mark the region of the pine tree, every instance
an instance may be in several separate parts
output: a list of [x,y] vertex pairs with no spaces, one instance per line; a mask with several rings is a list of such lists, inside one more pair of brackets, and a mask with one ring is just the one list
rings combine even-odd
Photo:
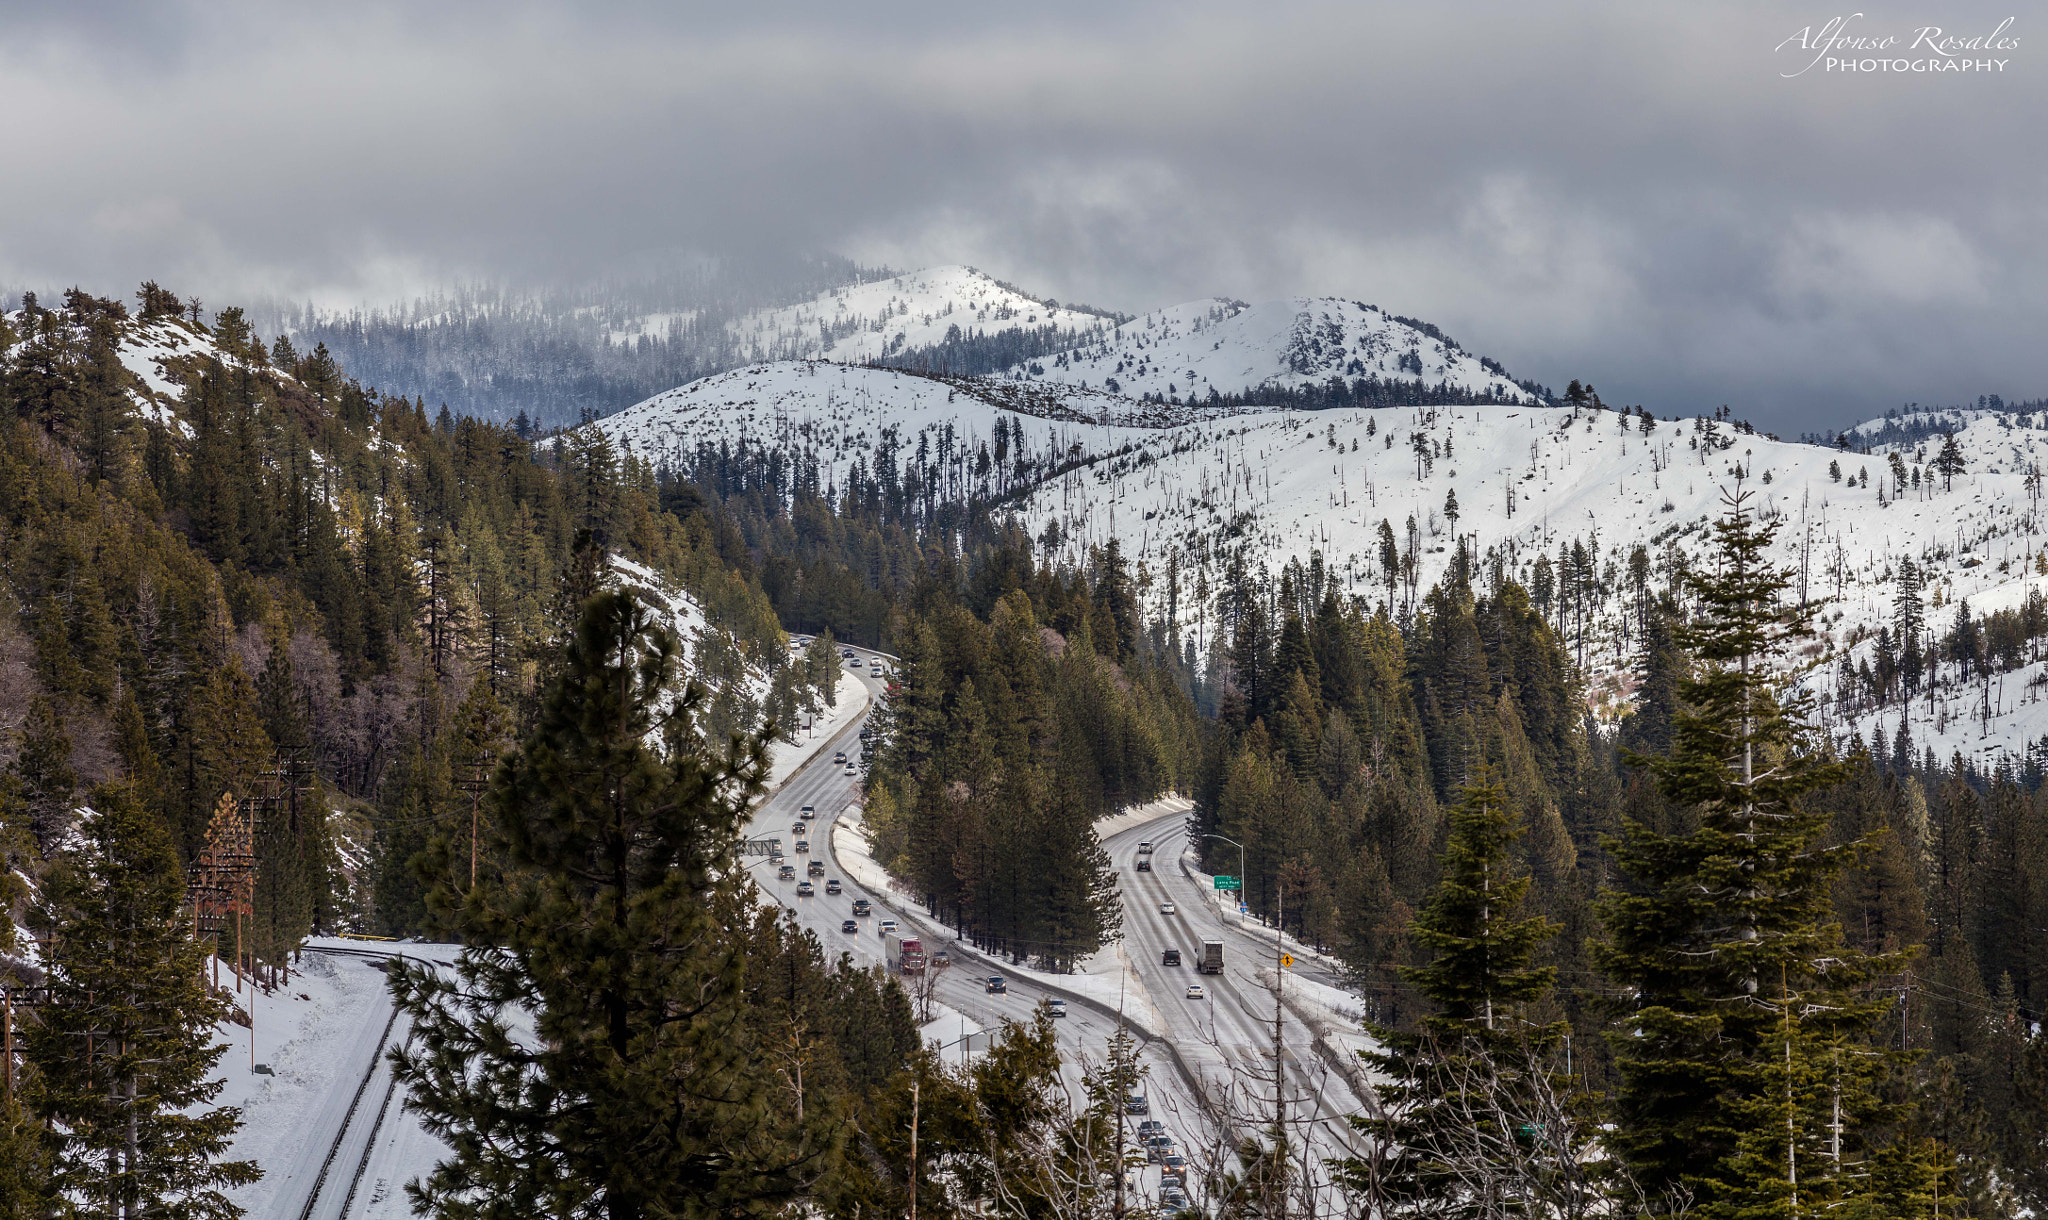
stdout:
[[0,1095],[0,1220],[43,1220],[51,1214],[54,1201],[50,1195],[52,1133],[28,1111],[19,1094]]
[[226,1220],[241,1213],[220,1191],[259,1178],[255,1163],[219,1160],[240,1120],[237,1109],[206,1107],[223,1086],[211,1073],[226,1047],[213,1043],[213,1026],[227,1017],[229,1005],[203,986],[201,950],[180,907],[182,885],[168,835],[154,817],[142,811],[124,787],[101,787],[92,798],[99,815],[88,823],[86,850],[57,866],[46,880],[41,916],[51,999],[24,1032],[28,1106],[61,1131],[50,1184],[83,1215],[176,1217],[185,1220]]
[[[1866,1175],[1884,1152],[1866,1145],[1882,1113],[1872,1096],[1878,1053],[1868,1035],[1887,1007],[1864,989],[1897,959],[1845,947],[1830,908],[1832,880],[1863,849],[1861,844],[1826,845],[1827,819],[1808,799],[1845,779],[1845,766],[1815,753],[1806,724],[1807,700],[1789,692],[1789,650],[1809,633],[1802,606],[1781,597],[1791,578],[1764,558],[1776,528],[1753,521],[1747,495],[1738,489],[1715,529],[1716,567],[1689,577],[1699,617],[1680,632],[1698,667],[1678,684],[1685,708],[1674,715],[1669,753],[1630,760],[1648,767],[1665,801],[1694,813],[1696,825],[1665,832],[1632,820],[1609,846],[1630,885],[1605,894],[1601,912],[1611,938],[1597,959],[1631,999],[1611,1040],[1619,1078],[1610,1146],[1649,1194],[1690,1190],[1700,1210],[1714,1216],[1779,1214],[1791,1191],[1878,1208]],[[1826,1074],[1830,1113],[1840,1117],[1830,1156],[1798,1160],[1822,1134],[1810,1106],[1790,1115],[1792,1130],[1757,1127],[1789,1088],[1810,1090],[1816,1073]]]
[[19,751],[11,769],[18,780],[28,816],[28,824],[42,853],[47,857],[71,825],[78,778],[70,763],[72,744],[62,716],[49,698],[39,695],[32,699],[20,732]]
[[310,744],[302,698],[297,688],[289,646],[289,630],[279,624],[270,631],[270,647],[264,668],[257,679],[257,710],[270,743],[280,750],[293,750]]
[[[441,886],[432,900],[466,943],[455,981],[418,967],[395,976],[392,987],[421,1037],[396,1063],[423,1120],[453,1151],[412,1193],[415,1207],[455,1216],[724,1217],[778,1212],[827,1169],[836,1153],[829,1107],[791,1112],[757,1046],[743,994],[746,954],[718,925],[715,897],[745,883],[729,862],[748,802],[760,789],[766,743],[760,736],[707,748],[692,723],[703,696],[694,685],[678,704],[671,692],[677,645],[627,593],[602,593],[589,601],[530,737],[498,770],[489,796],[508,876],[483,878],[460,899]],[[533,1021],[535,1041],[511,1040],[506,1021]]]
[[1363,1057],[1391,1081],[1378,1089],[1382,1118],[1352,1118],[1353,1125],[1387,1149],[1377,1161],[1349,1160],[1339,1170],[1349,1188],[1382,1214],[1495,1215],[1503,1200],[1474,1197],[1473,1165],[1462,1163],[1472,1147],[1467,1131],[1525,1124],[1539,1107],[1526,1095],[1538,1085],[1545,1055],[1566,1033],[1563,1024],[1532,1027],[1523,1015],[1554,983],[1555,968],[1533,964],[1538,949],[1558,931],[1558,924],[1519,912],[1531,880],[1512,865],[1515,821],[1498,780],[1485,772],[1464,787],[1460,803],[1452,813],[1441,877],[1428,905],[1414,922],[1413,935],[1434,953],[1428,965],[1401,969],[1400,975],[1433,1006],[1418,1031],[1374,1030],[1389,1049]]

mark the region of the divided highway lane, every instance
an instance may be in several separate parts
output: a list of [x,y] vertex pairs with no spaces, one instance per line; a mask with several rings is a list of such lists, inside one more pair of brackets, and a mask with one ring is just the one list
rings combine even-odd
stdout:
[[[848,951],[862,966],[884,963],[883,943],[877,929],[882,919],[892,917],[909,927],[906,916],[889,910],[911,906],[899,895],[884,896],[860,885],[839,868],[830,846],[833,822],[860,797],[860,778],[833,764],[834,753],[843,750],[858,767],[863,752],[858,730],[865,718],[822,745],[813,759],[759,805],[749,825],[749,838],[783,838],[786,862],[794,864],[801,881],[812,858],[826,863],[825,877],[814,879],[815,897],[797,897],[797,881],[778,881],[767,857],[749,859],[749,871],[766,896],[795,913],[798,922],[815,933],[831,958]],[[950,932],[926,937],[927,957],[942,948],[951,950],[955,964],[937,973],[933,998],[985,1028],[994,1030],[1001,1019],[1028,1020],[1041,1000],[1058,997],[1067,1000],[1068,1016],[1058,1023],[1062,1050],[1069,1063],[1083,1056],[1099,1062],[1116,1030],[1115,1020],[1076,995],[1019,975],[960,949]],[[1189,1136],[1196,1136],[1201,1113],[1197,1099],[1178,1077],[1165,1049],[1154,1047],[1143,1056],[1151,1066],[1148,1089],[1155,1115]],[[807,824],[810,853],[796,854],[791,831],[804,805],[814,806],[818,817]],[[859,931],[851,935],[840,930],[857,899],[868,899],[875,913],[857,921]],[[878,697],[886,685],[868,672],[869,651],[857,650],[859,679]],[[985,981],[988,974],[1003,974],[1008,986],[1007,996],[986,995]],[[836,877],[842,883],[842,894],[827,896],[823,882]],[[958,1051],[947,1051],[947,1059],[956,1063]]]
[[[1219,914],[1212,897],[1181,871],[1177,862],[1188,840],[1184,823],[1177,817],[1160,819],[1113,835],[1103,844],[1119,874],[1124,897],[1126,943],[1185,1058],[1216,1101],[1230,1094],[1232,1111],[1242,1118],[1270,1120],[1275,997],[1256,972],[1274,968],[1273,942]],[[1287,1095],[1294,1103],[1291,1121],[1307,1126],[1315,1161],[1361,1150],[1346,1118],[1369,1108],[1312,1050],[1312,1032],[1289,1012],[1282,1019]],[[1197,971],[1204,940],[1224,943],[1224,974],[1204,976]],[[1137,871],[1138,843],[1154,844],[1153,870]],[[1205,1000],[1183,1000],[1186,985],[1200,982],[1208,993]],[[1180,949],[1182,966],[1163,965],[1164,950]],[[1168,902],[1176,908],[1171,915],[1161,910]]]

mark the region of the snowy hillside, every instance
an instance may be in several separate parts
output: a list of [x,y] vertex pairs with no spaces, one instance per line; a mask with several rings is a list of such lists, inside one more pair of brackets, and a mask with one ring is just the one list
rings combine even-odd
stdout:
[[[1406,610],[1447,570],[1461,535],[1488,571],[1495,559],[1531,589],[1566,584],[1565,568],[1584,556],[1583,598],[1547,597],[1548,612],[1582,660],[1593,710],[1610,720],[1627,708],[1637,636],[1631,553],[1642,547],[1647,588],[1662,590],[1681,567],[1700,558],[1738,468],[1761,511],[1782,523],[1778,557],[1800,573],[1809,598],[1826,600],[1827,639],[1812,681],[1831,729],[1891,737],[1905,713],[1914,746],[1987,758],[2039,747],[2048,729],[2048,668],[2026,657],[2005,657],[2002,676],[1945,664],[1904,714],[1895,695],[1879,706],[1856,675],[1875,660],[1877,630],[1892,623],[1900,557],[1926,569],[1925,624],[1946,633],[1965,599],[1974,615],[2021,608],[2048,587],[2032,469],[2048,452],[2048,416],[1961,412],[1950,418],[1965,469],[1946,490],[1932,463],[1939,438],[1908,443],[1895,471],[1889,457],[1778,440],[1714,419],[1646,422],[1644,415],[1515,404],[1230,413],[1140,404],[1095,388],[1044,381],[922,377],[897,371],[811,363],[758,366],[685,386],[599,423],[614,440],[649,458],[683,467],[700,444],[741,443],[782,454],[824,491],[843,489],[856,466],[869,479],[925,479],[958,497],[1010,496],[1031,531],[1072,562],[1113,537],[1149,571],[1154,602],[1163,603],[1169,563],[1180,572],[1181,621],[1207,649],[1215,611],[1193,596],[1198,579],[1213,591],[1234,555],[1271,569],[1320,555],[1321,570],[1345,593]],[[1393,532],[1398,557],[1391,583],[1379,555],[1381,522]],[[977,455],[998,436],[1010,439],[1009,461],[983,465]]]
[[945,266],[823,292],[811,300],[783,308],[755,311],[729,322],[727,330],[747,360],[774,360],[820,358],[843,362],[866,362],[943,342],[956,327],[963,334],[977,330],[990,334],[1009,329],[1054,327],[1086,336],[1113,324],[1109,319],[1034,299],[968,266]]
[[1474,397],[1517,403],[1532,400],[1497,363],[1469,355],[1447,338],[1395,318],[1372,305],[1329,298],[1295,299],[1252,305],[1214,299],[1175,306],[1100,332],[1097,340],[1069,352],[1015,366],[1005,375],[1103,387],[1135,397],[1188,402],[1264,389],[1296,389],[1321,385],[1333,378],[1413,382],[1462,390]]
[[1072,472],[1028,502],[1034,533],[1056,520],[1073,551],[1114,536],[1159,573],[1173,556],[1183,571],[1214,573],[1224,552],[1242,544],[1254,566],[1320,557],[1339,588],[1377,603],[1390,593],[1378,552],[1378,523],[1388,521],[1400,551],[1417,556],[1413,586],[1397,571],[1392,596],[1398,607],[1439,579],[1453,558],[1457,538],[1536,589],[1539,556],[1561,574],[1571,547],[1582,546],[1594,570],[1585,615],[1552,613],[1583,660],[1595,708],[1610,718],[1625,706],[1634,647],[1630,552],[1644,547],[1649,587],[1662,589],[1680,566],[1700,559],[1739,467],[1760,511],[1781,524],[1776,557],[1798,573],[1810,599],[1827,599],[1822,665],[1810,680],[1830,729],[1868,735],[1881,724],[1888,743],[1904,713],[1916,748],[1983,758],[2040,747],[2048,726],[2048,667],[2015,655],[2003,677],[1941,666],[1943,687],[1902,708],[1872,705],[1841,672],[1873,661],[1876,631],[1893,621],[1900,558],[1909,557],[1926,572],[1926,623],[1945,632],[1964,600],[1974,615],[2019,610],[2031,594],[2048,594],[2048,570],[2031,473],[2048,454],[2048,417],[1959,413],[1957,440],[1967,468],[1946,491],[1929,464],[1932,446],[1914,446],[1899,456],[1906,478],[1901,496],[1886,453],[1862,454],[1775,440],[1712,420],[1665,421],[1645,435],[1642,417],[1554,408],[1462,407],[1278,413],[1173,429],[1139,451]]
[[[1192,417],[1198,413],[1141,403],[1094,388],[1015,385],[980,378],[938,378],[893,369],[811,362],[774,362],[709,377],[667,392],[596,423],[613,443],[659,465],[685,466],[700,444],[747,443],[780,451],[808,466],[815,461],[819,490],[843,489],[856,460],[867,470],[877,470],[883,451],[908,454],[923,446],[945,453],[965,487],[981,446],[992,445],[998,419],[1022,429],[1020,441],[1004,443],[1042,459],[1046,454],[1090,458],[1157,439],[1160,426]],[[992,471],[986,484],[992,491],[1005,487],[1004,471]]]
[[[211,334],[179,318],[160,316],[148,319],[131,318],[119,323],[115,353],[122,368],[131,376],[124,388],[137,416],[191,437],[192,427],[178,417],[175,408],[182,402],[185,384],[212,359],[232,368],[244,363],[218,346]],[[42,324],[19,309],[2,315],[19,340],[6,354],[17,355],[42,333]],[[59,333],[56,342],[82,344],[85,340],[84,328],[72,324],[60,310],[43,316],[53,319]],[[266,369],[269,374],[286,382],[292,379],[280,370]]]

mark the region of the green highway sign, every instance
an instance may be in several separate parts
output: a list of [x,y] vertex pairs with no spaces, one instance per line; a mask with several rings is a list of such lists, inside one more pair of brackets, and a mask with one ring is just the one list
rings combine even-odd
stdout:
[[1219,891],[1228,890],[1241,890],[1241,880],[1237,877],[1222,875],[1217,875],[1214,879],[1214,888]]

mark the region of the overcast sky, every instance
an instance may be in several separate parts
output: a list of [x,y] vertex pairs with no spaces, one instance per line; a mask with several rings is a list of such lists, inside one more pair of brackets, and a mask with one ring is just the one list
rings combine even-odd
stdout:
[[2001,73],[1845,75],[1780,42],[1852,10],[1772,4],[1339,4],[893,3],[317,5],[17,3],[0,1],[0,282],[127,292],[145,276],[216,303],[272,292],[337,304],[384,301],[460,277],[580,278],[653,249],[824,248],[901,268],[966,261],[1042,294],[1135,311],[1203,296],[1345,295],[1436,321],[1470,348],[1553,385],[1583,376],[1609,400],[1689,413],[1725,402],[1778,429],[1822,428],[1905,401],[2048,397],[2048,95],[2048,17],[1950,1],[1864,9],[1848,33],[1901,39],[1887,57],[1906,56],[1919,26],[2018,38]]

